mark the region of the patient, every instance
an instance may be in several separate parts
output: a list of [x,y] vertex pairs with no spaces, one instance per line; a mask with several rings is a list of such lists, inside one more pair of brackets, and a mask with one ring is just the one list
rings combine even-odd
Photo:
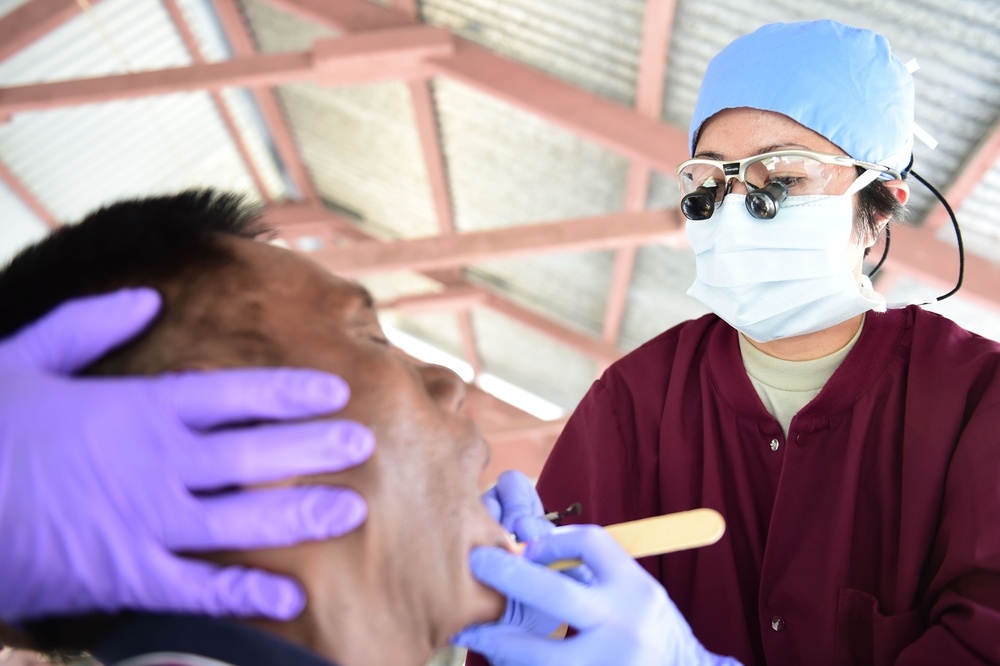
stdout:
[[245,564],[288,574],[302,582],[309,596],[306,611],[291,623],[243,622],[172,616],[125,615],[114,618],[50,619],[31,624],[27,631],[42,648],[84,648],[108,664],[150,653],[191,653],[230,663],[337,663],[345,666],[422,664],[454,633],[470,623],[494,620],[504,611],[502,597],[472,579],[467,558],[474,545],[505,545],[507,535],[480,504],[477,477],[488,457],[488,449],[473,423],[461,413],[465,384],[447,369],[413,363],[390,347],[379,326],[370,296],[356,284],[337,278],[303,256],[258,240],[262,233],[254,212],[236,197],[204,191],[116,204],[93,213],[78,225],[64,228],[22,254],[0,276],[0,336],[7,335],[72,297],[142,284],[156,288],[165,298],[159,319],[139,339],[113,352],[89,369],[92,374],[150,374],[241,366],[299,366],[331,371],[347,380],[353,393],[348,407],[337,415],[367,424],[376,435],[377,449],[368,463],[341,473],[289,480],[296,485],[332,484],[356,488],[367,500],[370,516],[359,530],[338,539],[264,551],[198,554],[214,561]]

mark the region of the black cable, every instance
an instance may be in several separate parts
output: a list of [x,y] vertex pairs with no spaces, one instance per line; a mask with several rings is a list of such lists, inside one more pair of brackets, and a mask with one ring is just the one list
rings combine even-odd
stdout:
[[959,252],[959,272],[958,279],[954,288],[942,296],[938,296],[935,300],[939,302],[953,295],[961,288],[964,277],[964,246],[962,237],[957,218],[951,207],[942,195],[929,183],[915,172],[911,170],[908,172],[932,192],[945,208],[951,219],[955,233]]
[[868,275],[869,279],[873,278],[884,264],[888,256],[891,240],[889,224],[887,224],[884,229],[885,233],[885,240],[883,252],[879,261],[878,262]]

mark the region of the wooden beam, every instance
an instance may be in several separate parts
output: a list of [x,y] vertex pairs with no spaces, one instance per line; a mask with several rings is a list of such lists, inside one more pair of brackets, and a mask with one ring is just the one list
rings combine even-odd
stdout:
[[[892,226],[892,243],[886,267],[930,284],[940,290],[936,296],[951,290],[957,280],[959,261],[957,247],[938,239],[926,229],[896,225]],[[1000,304],[1000,265],[983,257],[970,253],[966,248],[965,259],[965,273],[963,285],[957,295],[987,306],[994,311]]]
[[622,351],[612,344],[569,329],[544,316],[527,310],[484,288],[469,286],[447,288],[442,292],[404,297],[376,304],[379,311],[395,311],[405,314],[420,314],[428,312],[455,311],[469,311],[477,307],[484,307],[506,316],[535,331],[553,339],[605,365],[609,364],[622,356]]
[[[947,189],[945,196],[952,208],[957,212],[963,203],[973,192],[985,176],[1000,160],[1000,117],[993,127],[967,159]],[[935,232],[950,221],[947,211],[934,199],[935,205],[921,226]],[[922,185],[911,184],[911,187],[918,187]]]
[[471,264],[562,251],[587,251],[660,241],[678,232],[672,214],[661,212],[626,213],[541,224],[511,227],[446,236],[399,241],[363,243],[346,248],[321,249],[312,256],[322,263],[335,267],[340,275],[354,276],[402,270],[430,270],[466,266]]
[[562,431],[569,419],[559,419],[551,421],[540,421],[536,419],[530,421],[509,423],[502,427],[495,428],[483,433],[485,438],[492,444],[503,443],[512,440],[520,440],[528,438],[550,438],[555,439]]
[[[488,294],[484,306],[540,333],[561,342],[571,348],[602,363],[611,363],[623,354],[615,345],[569,328],[483,287],[476,287]],[[332,226],[340,236],[354,240],[373,240],[373,235],[320,207],[301,204],[283,204],[265,210],[264,220],[276,227],[312,224],[324,224]],[[457,289],[452,271],[423,271],[422,275]],[[307,254],[334,273],[340,273],[337,266],[324,262],[314,254]],[[428,306],[432,307],[433,298],[428,296]],[[676,212],[672,212],[677,226]],[[474,287],[466,282],[464,287]],[[674,232],[682,236],[683,232]]]
[[383,81],[426,77],[429,71],[425,64],[427,57],[449,53],[453,47],[448,32],[425,26],[417,26],[398,30],[333,39],[317,40],[312,51],[256,55],[213,63],[200,63],[189,66],[101,77],[0,88],[0,111],[10,113],[197,90],[219,90],[226,87],[258,87],[303,80],[313,80],[322,85],[350,85]]
[[[419,138],[437,223],[440,233],[451,234],[455,232],[452,197],[431,81],[408,81],[412,109]],[[479,351],[470,309],[459,310],[455,314],[463,356],[473,370],[473,383],[479,376],[482,369],[482,359]],[[409,20],[418,20],[420,12],[417,0],[392,0],[392,4]],[[457,270],[452,282],[461,283],[462,277]]]
[[28,208],[50,229],[57,229],[62,225],[55,217],[41,202],[38,198],[34,196],[21,181],[4,163],[0,160],[0,179],[22,202]]
[[[210,94],[214,105],[240,157],[263,201],[268,204],[273,200],[260,170],[252,157],[248,146],[237,125],[234,117],[220,92],[213,89]],[[178,4],[178,0],[162,0],[187,50],[194,62],[201,63],[206,62],[196,37],[188,25]]]
[[341,0],[267,0],[268,4],[312,22],[339,32],[360,32],[374,30],[383,30],[416,24],[416,19],[406,16],[405,12],[388,10],[363,0],[359,2],[345,2]]
[[[278,156],[294,187],[306,202],[318,202],[318,197],[280,103],[274,88],[258,87],[251,91],[269,132]],[[216,13],[222,25],[233,54],[237,57],[246,57],[254,55],[257,51],[237,0],[214,0]]]
[[[447,77],[533,113],[648,167],[670,173],[688,156],[686,132],[644,116],[631,109],[576,87],[530,67],[504,58],[470,42],[456,37],[456,50],[452,56],[431,58],[427,62],[434,75]],[[396,26],[413,22],[402,11],[373,5],[366,0],[338,0],[334,2],[319,0],[266,0],[270,4],[332,29],[348,33],[370,29],[376,24]]]
[[437,223],[440,232],[444,234],[454,233],[455,229],[449,179],[440,134],[438,120],[433,98],[430,81],[410,81],[408,85],[415,122],[419,138]]
[[393,311],[406,315],[448,311],[461,312],[486,305],[489,299],[489,294],[485,289],[468,285],[448,288],[441,292],[401,297],[390,301],[380,302],[376,305],[379,311]]
[[544,316],[517,305],[491,292],[485,306],[496,312],[504,315],[593,359],[599,363],[609,364],[620,358],[623,354],[615,345],[583,333],[572,330]]
[[[0,61],[7,59],[82,13],[77,0],[31,0],[0,19]],[[93,5],[100,0],[92,0]]]
[[456,314],[456,322],[459,329],[459,335],[462,348],[463,356],[470,366],[473,374],[473,382],[477,381],[482,372],[483,361],[477,344],[471,310],[467,309]]
[[676,12],[676,0],[646,0],[643,35],[637,84],[636,101],[636,111],[647,118],[659,119],[661,115],[670,44]]
[[[658,120],[661,115],[670,39],[676,8],[676,0],[647,0],[644,19],[644,27],[636,93],[636,109],[639,114],[650,119]],[[618,340],[628,298],[628,289],[632,281],[637,252],[637,248],[633,246],[620,249],[616,254],[605,312],[602,335],[605,340],[613,343]],[[625,210],[633,212],[646,210],[651,171],[643,164],[633,163],[630,168],[625,197]]]

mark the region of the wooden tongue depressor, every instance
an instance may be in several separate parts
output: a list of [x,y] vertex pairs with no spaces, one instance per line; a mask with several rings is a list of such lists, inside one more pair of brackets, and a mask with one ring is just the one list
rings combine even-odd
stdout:
[[[725,531],[725,520],[716,510],[704,508],[680,512],[610,525],[604,528],[632,557],[637,558],[667,553],[710,545],[718,541]],[[559,570],[571,568],[583,563],[579,560],[560,560],[547,565],[551,568]],[[522,553],[526,544],[516,544],[518,551]]]

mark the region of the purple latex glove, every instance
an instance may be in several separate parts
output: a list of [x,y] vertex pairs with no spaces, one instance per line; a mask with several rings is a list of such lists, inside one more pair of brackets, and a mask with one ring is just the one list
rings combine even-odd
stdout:
[[[537,666],[554,664],[640,666],[690,665],[695,666],[739,666],[736,660],[709,653],[694,637],[688,625],[661,585],[624,551],[605,530],[595,526],[571,526],[559,528],[529,544],[522,558],[497,548],[476,548],[469,558],[475,577],[517,602],[549,616],[558,618],[578,630],[578,634],[560,641],[529,630],[501,622],[468,627],[451,641],[482,654],[495,666]],[[581,559],[592,574],[589,582],[583,582],[541,566],[560,559]]]
[[310,370],[234,370],[166,375],[154,378],[73,377],[69,376],[144,329],[160,309],[159,295],[150,289],[136,289],[70,302],[0,344],[0,618],[15,621],[47,615],[122,608],[290,619],[304,608],[305,596],[297,582],[261,571],[213,565],[176,556],[174,552],[285,546],[300,541],[338,536],[363,522],[367,511],[363,498],[348,490],[324,487],[279,488],[196,496],[192,492],[343,469],[369,458],[374,441],[367,428],[346,420],[224,428],[226,424],[312,417],[337,411],[348,401],[348,386],[337,377]]

